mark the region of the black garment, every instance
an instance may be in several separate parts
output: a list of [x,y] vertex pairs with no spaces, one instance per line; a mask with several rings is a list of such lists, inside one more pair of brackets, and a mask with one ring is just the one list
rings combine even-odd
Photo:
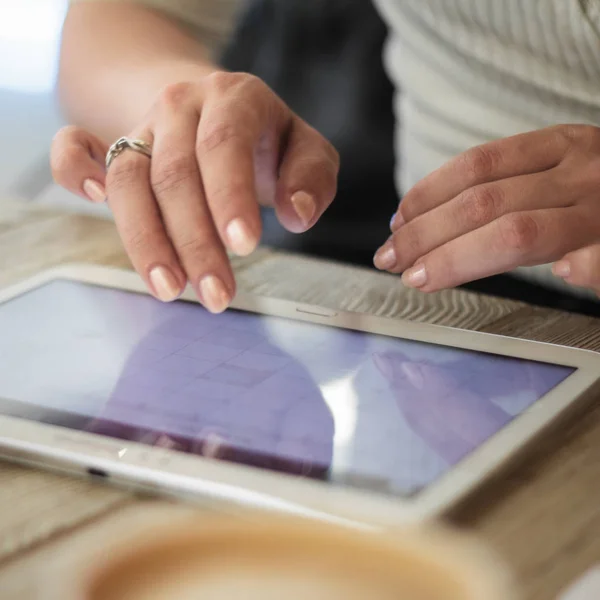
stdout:
[[262,243],[278,247],[346,262],[371,265],[374,252],[388,237],[390,219],[398,204],[394,181],[394,118],[392,110],[393,88],[386,75],[382,63],[382,52],[387,30],[370,0],[251,0],[231,43],[221,59],[226,69],[253,73],[260,77],[302,118],[323,134],[340,152],[341,166],[336,200],[314,228],[303,235],[290,234],[279,225],[271,210],[264,213],[265,231]]

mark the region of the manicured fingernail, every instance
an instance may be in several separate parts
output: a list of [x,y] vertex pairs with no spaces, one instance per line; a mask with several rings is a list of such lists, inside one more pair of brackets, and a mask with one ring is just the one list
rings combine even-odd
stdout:
[[199,288],[201,301],[208,310],[213,313],[221,313],[227,308],[231,300],[230,294],[221,280],[212,274],[203,278],[200,283]]
[[561,278],[568,278],[571,274],[571,265],[569,261],[565,260],[560,260],[553,265],[552,270],[554,275]]
[[426,269],[424,265],[420,265],[413,267],[404,272],[402,277],[404,284],[410,287],[419,288],[424,286],[427,282],[427,273]]
[[170,302],[176,299],[181,293],[181,288],[175,277],[171,271],[165,267],[161,266],[157,266],[151,270],[149,275],[150,281],[157,297],[164,302]]
[[390,229],[397,229],[404,225],[405,223],[404,219],[401,214],[398,210],[392,217],[391,221],[390,222]]
[[394,247],[392,243],[388,241],[377,252],[374,257],[374,263],[377,268],[381,270],[390,270],[396,265],[397,259]]
[[236,218],[229,223],[226,229],[226,235],[230,249],[239,256],[247,256],[253,252],[257,245],[257,241],[244,221],[240,218]]
[[106,195],[104,187],[96,181],[91,179],[86,179],[83,184],[83,191],[92,202],[97,203],[103,203],[106,199]]
[[311,222],[316,212],[316,204],[314,198],[309,194],[303,191],[299,191],[292,195],[291,200],[294,209],[304,226],[308,226]]

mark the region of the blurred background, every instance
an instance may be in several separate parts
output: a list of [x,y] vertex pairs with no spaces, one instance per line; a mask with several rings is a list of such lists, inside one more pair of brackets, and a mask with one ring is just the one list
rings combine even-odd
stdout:
[[97,207],[78,201],[70,195],[53,186],[48,163],[49,148],[53,135],[63,124],[53,90],[57,70],[60,35],[62,24],[67,8],[67,0],[19,0],[11,2],[6,1],[0,2],[0,197],[6,197],[43,204],[53,204],[106,214],[106,207]]

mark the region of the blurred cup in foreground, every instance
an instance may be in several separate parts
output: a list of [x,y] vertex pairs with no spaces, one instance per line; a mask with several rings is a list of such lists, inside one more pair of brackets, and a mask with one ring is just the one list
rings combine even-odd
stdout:
[[62,598],[69,600],[269,600],[281,599],[295,600],[516,600],[505,571],[485,549],[460,535],[443,530],[427,529],[404,529],[382,534],[361,532],[315,522],[273,518],[195,521],[169,528],[159,527],[110,551],[111,556],[99,561],[93,569],[79,573],[70,590],[63,590]]

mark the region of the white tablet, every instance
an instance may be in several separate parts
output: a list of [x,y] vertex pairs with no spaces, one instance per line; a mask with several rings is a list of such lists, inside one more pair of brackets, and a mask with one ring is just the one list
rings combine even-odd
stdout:
[[328,310],[269,298],[239,295],[230,311],[216,317],[206,312],[188,292],[181,301],[165,305],[148,296],[137,274],[100,267],[75,266],[49,272],[0,293],[0,454],[12,459],[76,473],[86,473],[122,484],[189,498],[212,500],[224,508],[246,505],[370,527],[428,518],[447,510],[568,410],[599,394],[600,354],[466,331]]

